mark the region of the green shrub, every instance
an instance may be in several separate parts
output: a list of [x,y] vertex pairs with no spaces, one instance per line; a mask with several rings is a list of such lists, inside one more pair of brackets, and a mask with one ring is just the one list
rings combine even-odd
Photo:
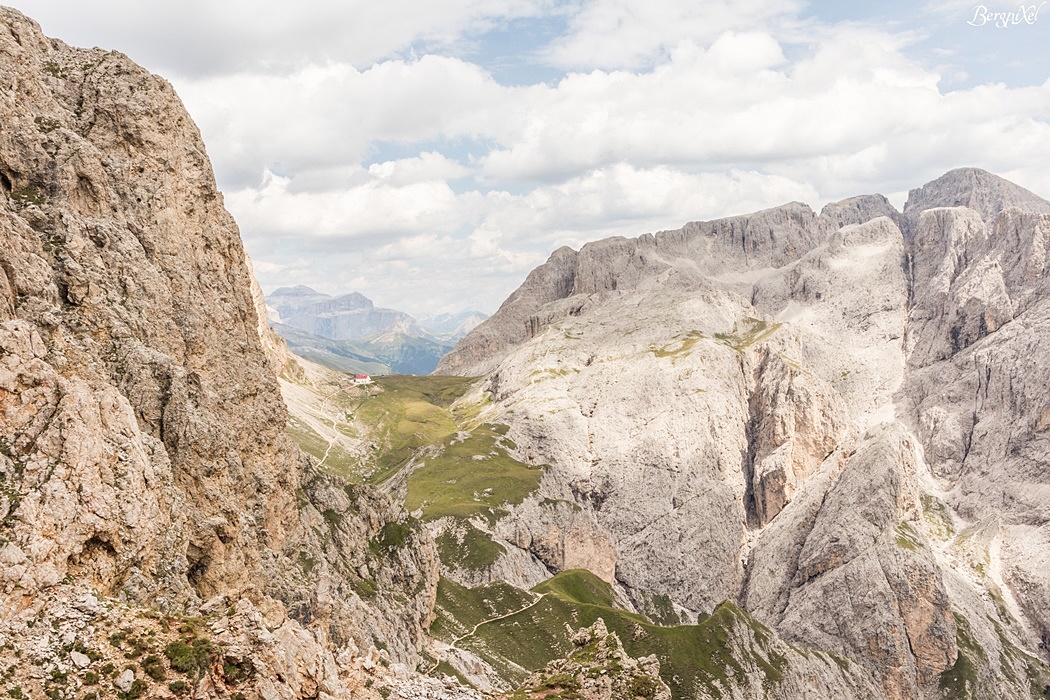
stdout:
[[44,72],[56,78],[63,78],[67,77],[67,73],[66,69],[62,67],[54,61],[46,61],[43,65]]
[[155,655],[149,655],[142,661],[142,669],[147,675],[155,681],[163,681],[165,678],[165,671],[161,659]]
[[629,692],[633,697],[652,698],[655,696],[657,689],[657,684],[650,676],[637,676],[632,678],[629,684]]
[[61,127],[61,124],[53,118],[41,116],[37,116],[34,120],[34,122],[41,133],[49,133]]
[[249,661],[240,661],[226,656],[223,663],[223,675],[226,681],[231,683],[236,684],[246,679],[251,675],[253,668]]
[[148,688],[148,683],[142,679],[135,679],[127,693],[122,696],[128,700],[133,700],[142,696]]
[[164,652],[174,670],[187,674],[195,674],[202,675],[210,665],[212,646],[208,640],[203,638],[197,638],[190,644],[180,640],[173,641],[166,646]]
[[188,694],[190,690],[190,686],[185,682],[180,680],[169,682],[168,687],[171,692],[177,696],[183,696]]
[[125,654],[125,658],[137,658],[146,652],[152,650],[147,640],[141,637],[134,635],[125,638],[129,649]]

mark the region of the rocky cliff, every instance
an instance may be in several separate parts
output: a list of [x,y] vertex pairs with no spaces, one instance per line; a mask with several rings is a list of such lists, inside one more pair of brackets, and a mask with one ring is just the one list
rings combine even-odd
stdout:
[[[963,168],[913,191],[902,214],[877,194],[831,204],[818,216],[800,204],[629,239],[616,238],[558,251],[445,359],[438,371],[486,377],[471,400],[491,396],[483,418],[506,423],[520,459],[547,466],[536,493],[485,530],[506,549],[526,553],[553,571],[584,565],[613,584],[638,612],[656,616],[671,605],[679,619],[701,619],[725,599],[736,601],[784,640],[837,654],[861,664],[884,698],[1029,697],[1047,686],[1047,514],[1050,452],[1045,387],[1050,385],[1050,293],[1045,251],[1050,202],[984,171]],[[828,696],[847,697],[817,673],[811,682]]]
[[[236,226],[222,204],[199,133],[169,85],[115,52],[76,49],[42,35],[37,25],[13,10],[0,8],[0,268],[0,577],[5,680],[30,696],[72,697],[78,686],[96,684],[103,693],[144,689],[166,675],[184,671],[199,697],[227,697],[235,686],[267,697],[348,696],[370,646],[391,662],[414,663],[430,615],[437,577],[432,544],[385,496],[316,474],[288,437],[274,370],[280,347],[264,351],[247,262]],[[151,674],[144,663],[127,673],[105,660],[114,648],[158,660]],[[153,693],[175,693],[158,681]],[[169,622],[182,614],[200,622]],[[106,647],[108,633],[124,635]]]

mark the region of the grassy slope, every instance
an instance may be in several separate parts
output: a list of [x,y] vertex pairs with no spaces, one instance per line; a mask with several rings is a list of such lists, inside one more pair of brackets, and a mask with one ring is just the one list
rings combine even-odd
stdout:
[[437,454],[423,458],[423,466],[415,470],[408,480],[408,491],[405,504],[409,512],[422,508],[424,520],[429,520],[447,516],[465,519],[479,514],[492,520],[501,515],[503,504],[518,504],[538,487],[543,472],[541,468],[531,466],[513,459],[507,452],[515,447],[512,442],[505,438],[506,425],[481,424],[467,435],[459,434],[449,436],[442,444]]
[[359,405],[354,413],[354,422],[364,434],[370,435],[378,447],[374,456],[373,471],[368,481],[379,482],[390,476],[420,448],[436,443],[457,430],[457,424],[448,406],[466,392],[473,380],[468,378],[395,375],[374,378],[375,384],[383,390]]
[[490,536],[469,522],[461,522],[457,525],[447,529],[436,538],[439,556],[442,563],[448,567],[461,570],[482,571],[493,565],[499,557],[506,551],[504,547],[492,540]]
[[[453,377],[424,377],[392,375],[373,378],[373,384],[361,387],[355,386],[341,373],[323,369],[314,372],[306,379],[284,376],[283,381],[292,386],[284,393],[289,406],[288,433],[300,447],[318,462],[327,454],[322,469],[352,482],[380,482],[395,472],[419,449],[440,441],[457,430],[457,423],[449,408],[452,402],[466,392],[473,379]],[[337,443],[329,451],[325,433],[332,435],[334,431],[349,438],[352,444],[364,439],[376,448],[362,457],[353,455]]]
[[468,588],[448,579],[442,578],[439,582],[437,595],[436,616],[430,632],[437,638],[450,643],[458,637],[469,632],[478,623],[519,610],[534,602],[537,596],[502,582],[495,582],[475,588]]
[[[770,649],[771,632],[731,602],[724,603],[697,625],[662,627],[651,623],[643,617],[613,607],[613,596],[610,586],[586,570],[561,572],[532,591],[547,594],[538,603],[516,614],[478,627],[477,632],[458,644],[477,653],[513,683],[521,683],[529,671],[539,670],[550,661],[567,655],[573,648],[565,630],[589,626],[599,617],[621,638],[628,653],[635,657],[656,654],[661,663],[661,675],[677,698],[693,697],[697,689],[706,688],[718,695],[718,689],[743,684],[751,675],[760,674],[766,687],[772,687],[782,676],[787,659]],[[460,623],[458,630],[476,623],[476,610],[488,604],[487,590],[458,588],[454,597],[447,594],[439,598],[439,619],[472,620],[470,624]],[[747,625],[756,640],[754,648],[733,648],[732,629]],[[451,628],[453,624],[442,621],[443,630]]]
[[312,411],[320,413],[321,393],[325,396],[323,413],[341,433],[366,440],[376,448],[362,459],[357,459],[337,445],[328,451],[328,441],[297,415],[289,416],[288,431],[305,452],[319,460],[329,453],[321,468],[353,482],[381,483],[403,468],[415,456],[418,465],[409,476],[406,508],[412,512],[420,508],[426,521],[449,516],[461,522],[455,531],[441,535],[438,542],[443,561],[452,567],[479,570],[490,566],[504,549],[467,520],[479,515],[492,522],[504,513],[504,505],[519,503],[538,487],[543,470],[520,462],[509,456],[515,445],[505,437],[506,426],[475,422],[481,406],[465,405],[452,410],[452,404],[466,393],[474,379],[443,376],[388,375],[374,378],[373,386],[340,390],[336,382],[315,391]]

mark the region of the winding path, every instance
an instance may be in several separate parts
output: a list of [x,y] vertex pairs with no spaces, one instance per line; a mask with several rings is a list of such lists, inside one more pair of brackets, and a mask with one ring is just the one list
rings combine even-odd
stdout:
[[455,647],[458,642],[464,639],[475,634],[478,628],[483,625],[513,616],[531,608],[538,604],[548,593],[540,593],[534,601],[522,608],[500,616],[484,620],[478,623],[467,633],[462,635],[454,640],[449,646]]
[[[335,435],[328,441],[328,445],[324,455],[317,466],[320,467],[324,465],[338,437],[337,420],[335,417],[331,417],[331,427]],[[327,404],[332,397],[344,391],[343,386],[338,386],[335,390],[326,395],[323,399],[319,407],[319,412],[323,415],[327,415]]]
[[[328,445],[325,453],[317,465],[319,467],[323,466],[328,458],[339,437],[339,431],[337,427],[339,420],[335,415],[330,416],[331,424],[331,428],[334,434],[332,438],[328,440]],[[328,415],[326,406],[330,399],[338,394],[347,392],[347,386],[340,386],[325,396],[319,406],[319,413],[322,415]],[[353,412],[360,408],[368,397],[366,394],[353,409]],[[351,394],[347,393],[347,398],[354,398]]]
[[[475,634],[478,628],[484,625],[516,615],[533,607],[539,603],[548,593],[539,593],[535,599],[527,605],[519,609],[510,612],[503,615],[487,619],[476,623],[470,631],[454,639],[448,646],[450,648],[456,648],[458,643],[464,639]],[[426,674],[432,673],[440,663],[442,659],[436,659],[432,667],[427,670]]]

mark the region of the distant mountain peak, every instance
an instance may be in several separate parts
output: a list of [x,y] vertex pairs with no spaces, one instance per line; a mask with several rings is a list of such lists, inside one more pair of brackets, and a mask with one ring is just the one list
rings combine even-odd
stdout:
[[978,212],[988,225],[1005,209],[1015,207],[1035,213],[1050,213],[1050,202],[1016,184],[982,169],[971,167],[965,167],[952,170],[918,188],[911,190],[903,211],[906,235],[910,233],[922,212],[929,209],[947,207],[967,207]]
[[329,295],[319,292],[307,286],[301,284],[290,287],[280,287],[269,295],[282,297],[289,296],[309,296],[328,297]]
[[[305,285],[278,288],[266,298],[271,321],[282,324],[278,330],[295,352],[319,362],[342,370],[356,363],[370,361],[382,362],[390,371],[401,373],[428,374],[454,342],[465,335],[488,317],[476,311],[441,314],[422,324],[409,314],[398,310],[376,307],[371,299],[356,291],[336,296],[319,293]],[[368,369],[373,374],[384,373],[380,368],[373,366]]]

